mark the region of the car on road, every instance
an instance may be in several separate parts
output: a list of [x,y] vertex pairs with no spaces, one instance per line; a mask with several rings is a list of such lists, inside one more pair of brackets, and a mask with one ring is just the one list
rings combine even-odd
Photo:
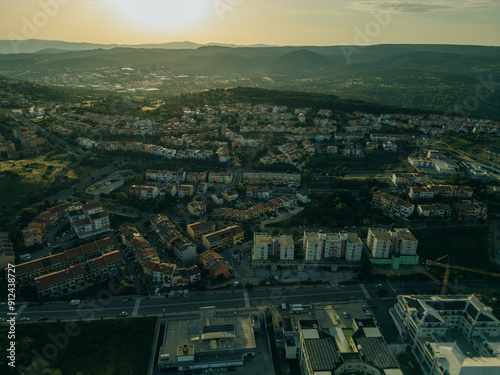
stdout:
[[49,319],[49,317],[48,316],[44,316],[40,318],[39,321],[45,321]]
[[126,303],[129,302],[129,298],[125,298],[121,300],[122,303]]
[[24,321],[28,321],[31,319],[28,317],[23,317],[19,320]]
[[374,286],[377,288],[383,287],[382,286],[382,284],[379,283]]
[[5,322],[6,319],[2,317],[0,317],[0,322]]
[[125,317],[129,314],[125,311],[122,311],[116,315],[119,317]]

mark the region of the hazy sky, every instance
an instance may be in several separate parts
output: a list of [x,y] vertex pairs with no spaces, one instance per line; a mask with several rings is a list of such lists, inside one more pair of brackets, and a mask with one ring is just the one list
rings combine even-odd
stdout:
[[403,43],[436,43],[500,45],[500,0],[0,0],[0,39],[40,39],[82,42],[131,44],[144,43],[158,43],[187,40],[200,43],[212,42],[241,44],[316,45]]

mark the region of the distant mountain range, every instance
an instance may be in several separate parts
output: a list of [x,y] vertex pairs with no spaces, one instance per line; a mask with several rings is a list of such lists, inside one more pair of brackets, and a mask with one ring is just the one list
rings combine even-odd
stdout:
[[[362,47],[342,46],[267,47],[208,46],[185,42],[156,45],[152,48],[145,45],[121,47],[55,42],[50,46],[40,41],[31,41],[40,48],[36,53],[0,54],[0,76],[46,84],[123,92],[144,92],[151,88],[150,95],[170,96],[180,93],[241,86],[258,88],[315,92],[335,95],[341,98],[359,100],[397,107],[418,108],[446,113],[450,111],[461,112],[465,115],[500,119],[500,90],[495,82],[500,82],[500,47],[453,45],[378,45]],[[68,51],[68,48],[89,48],[86,50]]]
[[[200,44],[187,41],[181,42],[170,42],[158,44],[121,45],[117,44],[101,44],[58,41],[54,41],[33,39],[14,41],[6,40],[0,40],[0,54],[35,53],[52,53],[70,51],[80,51],[100,49],[110,49],[120,47],[124,48],[159,49],[195,49],[204,46],[209,46],[213,45],[231,47],[242,47],[238,45],[215,43]],[[265,47],[268,45],[260,44],[255,44],[247,47]]]

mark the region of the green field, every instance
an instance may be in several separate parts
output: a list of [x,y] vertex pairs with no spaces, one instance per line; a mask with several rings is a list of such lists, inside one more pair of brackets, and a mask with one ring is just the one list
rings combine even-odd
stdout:
[[450,264],[455,265],[460,265],[468,267],[494,271],[498,271],[499,267],[491,260],[490,237],[490,228],[487,226],[464,226],[462,227],[439,228],[411,229],[412,232],[419,242],[418,247],[418,253],[423,259],[435,260],[443,256],[448,255],[452,256]]
[[51,153],[47,155],[19,160],[12,160],[0,162],[0,195],[2,198],[0,205],[0,214],[4,215],[8,215],[20,209],[42,200],[70,186],[76,182],[94,173],[107,164],[105,163],[82,163],[77,166],[72,166],[71,161],[67,160],[65,154]]
[[[127,375],[146,374],[149,365],[156,321],[156,318],[133,318],[85,322],[79,321],[71,322],[77,324],[69,332],[78,333],[68,337],[67,344],[58,349],[54,358],[48,361],[51,369],[60,371],[45,370],[37,373],[60,375]],[[53,337],[60,337],[59,343],[64,343],[60,335],[68,328],[68,323],[58,322],[56,323],[29,323],[16,325],[16,349],[17,365],[21,364],[27,366],[31,365],[34,350],[48,359],[55,352],[50,352],[50,344],[55,348]],[[2,324],[0,328],[0,348],[3,353],[7,353],[7,324]],[[0,373],[7,375],[20,373],[7,366],[7,357],[3,354],[0,358]]]

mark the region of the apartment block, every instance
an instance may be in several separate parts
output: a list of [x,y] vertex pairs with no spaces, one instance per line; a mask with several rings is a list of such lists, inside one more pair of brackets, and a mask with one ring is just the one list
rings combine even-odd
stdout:
[[361,260],[362,252],[362,241],[355,233],[349,232],[330,233],[314,232],[304,232],[303,249],[304,247],[304,259],[310,261],[319,261],[327,259],[341,259],[349,261],[357,262]]
[[423,374],[444,375],[472,374],[491,375],[500,373],[500,323],[493,313],[491,308],[486,306],[473,295],[467,296],[451,296],[399,295],[398,300],[390,313],[400,334],[409,341]]
[[202,241],[203,246],[208,250],[212,250],[216,251],[225,249],[236,245],[244,241],[244,232],[239,226],[235,225],[203,236]]
[[102,210],[102,205],[98,202],[88,204],[72,206],[66,209],[66,214],[69,219],[74,230],[79,238],[85,238],[110,231],[109,218],[107,211]]
[[268,235],[267,233],[254,233],[254,241],[252,253],[252,259],[257,261],[262,260],[294,260],[294,255],[295,247],[293,237],[289,234],[285,234],[277,236]]
[[368,232],[367,242],[367,246],[371,257],[370,261],[374,264],[379,265],[390,265],[394,269],[399,269],[400,265],[414,265],[418,264],[419,257],[417,253],[418,240],[413,235],[407,228],[398,228],[387,230],[376,228],[370,228]]
[[187,175],[187,182],[191,184],[197,184],[197,183],[206,181],[207,175],[206,173],[202,172],[189,172]]
[[141,199],[155,199],[159,194],[159,192],[158,187],[154,186],[136,185],[132,185],[130,189],[130,194],[133,195],[137,196]]
[[420,184],[422,181],[422,177],[420,173],[394,173],[391,179],[395,186],[414,186]]
[[186,196],[193,196],[194,194],[195,188],[194,190],[194,185],[180,185],[178,188],[178,194],[179,198],[182,198]]

